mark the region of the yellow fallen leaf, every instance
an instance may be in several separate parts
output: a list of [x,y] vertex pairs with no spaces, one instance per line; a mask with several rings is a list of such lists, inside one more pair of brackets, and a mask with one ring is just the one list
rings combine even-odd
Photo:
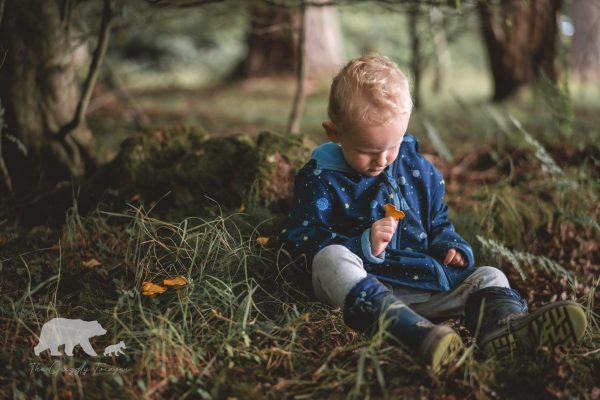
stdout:
[[168,289],[164,287],[147,281],[144,281],[142,287],[143,291],[143,295],[151,297],[155,297],[158,294],[162,294]]
[[183,276],[177,276],[177,277],[170,279],[164,279],[163,281],[163,285],[165,286],[169,286],[177,289],[182,287],[188,284],[188,279]]
[[390,217],[390,216],[397,220],[400,219],[400,220],[404,219],[405,215],[404,211],[398,210],[397,210],[395,206],[391,203],[387,203],[384,207],[386,212],[385,215],[386,217]]
[[102,263],[96,259],[94,258],[91,259],[83,262],[82,265],[89,268],[93,268],[102,265]]
[[268,237],[264,237],[260,236],[262,237],[257,237],[256,242],[261,246],[266,246],[270,238]]

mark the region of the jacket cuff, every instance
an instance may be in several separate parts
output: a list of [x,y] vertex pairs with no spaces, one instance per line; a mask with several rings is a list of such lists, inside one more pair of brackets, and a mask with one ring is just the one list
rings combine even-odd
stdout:
[[370,239],[370,235],[371,229],[369,228],[364,231],[361,236],[361,249],[365,259],[369,262],[379,264],[384,262],[385,258],[385,250],[379,255],[377,256],[372,253],[372,249]]

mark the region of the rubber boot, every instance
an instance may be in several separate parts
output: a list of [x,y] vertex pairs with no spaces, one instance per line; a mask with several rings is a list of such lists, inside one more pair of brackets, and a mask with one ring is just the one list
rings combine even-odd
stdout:
[[416,313],[397,298],[388,288],[375,278],[371,276],[367,276],[353,287],[346,297],[343,313],[344,322],[350,327],[360,332],[371,335],[376,333],[381,324],[394,340],[399,341],[417,354],[419,358],[435,372],[439,372],[442,367],[450,363],[456,358],[463,346],[460,336],[450,327],[443,325],[435,325],[425,318]]
[[500,358],[514,357],[525,354],[532,354],[542,347],[570,346],[574,344],[583,336],[587,323],[584,310],[579,304],[567,301],[551,303],[543,306],[534,312],[528,313],[527,301],[522,298],[516,290],[510,288],[494,287],[488,287],[480,290],[472,294],[467,300],[465,307],[465,325],[474,334],[477,347],[486,356]]

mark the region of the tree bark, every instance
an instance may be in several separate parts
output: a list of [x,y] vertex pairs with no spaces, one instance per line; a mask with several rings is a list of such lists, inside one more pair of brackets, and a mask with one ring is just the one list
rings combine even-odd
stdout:
[[421,78],[423,67],[420,36],[418,30],[419,22],[421,15],[421,11],[418,4],[410,6],[408,14],[409,16],[409,35],[411,43],[411,58],[410,67],[413,78],[413,95],[412,93],[414,107],[417,108],[421,106]]
[[306,50],[305,46],[306,42],[306,33],[307,11],[305,6],[301,6],[301,23],[299,28],[296,73],[296,90],[289,119],[288,118],[287,132],[294,134],[299,134],[302,116],[304,111],[306,95],[305,91],[306,77],[306,71],[305,67],[306,59]]
[[431,7],[429,14],[429,20],[431,28],[433,40],[435,68],[434,72],[433,91],[435,92],[439,92],[446,80],[448,72],[451,68],[451,58],[444,28],[444,17],[442,11],[437,7]]
[[267,6],[258,4],[253,6],[250,11],[250,24],[246,39],[248,50],[246,56],[234,71],[233,77],[242,79],[252,77],[259,77],[279,75],[292,75],[295,70],[295,44],[293,32],[298,25],[298,16],[295,11],[284,8]]
[[[5,6],[3,19],[0,29],[0,45],[7,50],[6,59],[0,69],[0,97],[5,108],[6,133],[16,139],[3,141],[3,155],[16,192],[29,191],[34,188],[62,180],[84,175],[86,165],[82,153],[82,144],[91,141],[91,134],[84,124],[79,125],[67,136],[57,133],[74,118],[79,99],[79,89],[72,60],[72,45],[69,34],[70,16],[69,4],[59,0],[36,1],[32,0],[8,0]],[[26,154],[18,148],[26,148]]]
[[[234,71],[233,78],[241,78],[279,76],[291,76],[295,74],[297,61],[297,42],[300,38],[295,33],[300,31],[301,17],[299,8],[259,5],[251,7],[250,25],[246,40],[248,48],[246,56]],[[305,58],[304,62],[306,77],[311,80],[329,77],[341,66],[343,61],[342,48],[342,40],[335,8],[330,6],[306,6],[305,39]]]
[[343,42],[336,9],[335,7],[327,6],[314,6],[306,5],[305,28],[305,42],[304,46],[306,77],[309,80],[331,79],[338,71],[344,61],[342,46]]
[[531,0],[526,2],[519,0],[502,0],[497,8],[488,1],[482,0],[479,5],[482,33],[487,50],[494,83],[494,90],[493,101],[499,101],[505,99],[514,94],[518,89],[534,80],[539,74],[541,70],[552,81],[556,82],[558,74],[555,64],[557,49],[558,31],[557,20],[562,4],[562,0]]
[[575,30],[571,47],[572,51],[572,69],[573,77],[582,81],[600,79],[600,5],[597,1],[589,0],[574,0],[572,6],[572,17]]

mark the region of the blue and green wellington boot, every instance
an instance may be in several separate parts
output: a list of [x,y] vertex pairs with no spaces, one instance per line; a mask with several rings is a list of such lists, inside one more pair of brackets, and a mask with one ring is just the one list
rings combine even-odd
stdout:
[[586,316],[582,306],[574,302],[564,301],[544,305],[532,313],[528,313],[527,303],[514,288],[490,287],[479,290],[468,297],[465,307],[465,325],[475,337],[477,348],[486,356],[500,358],[514,357],[525,354],[532,354],[542,347],[571,346],[581,339],[587,326]]
[[464,346],[460,337],[451,327],[443,325],[435,325],[425,318],[416,313],[403,303],[382,283],[372,276],[368,276],[355,285],[346,296],[343,313],[344,322],[350,327],[362,333],[374,334],[382,324],[391,337],[416,352],[419,358],[435,372],[439,372],[443,366],[451,364],[457,357]]

